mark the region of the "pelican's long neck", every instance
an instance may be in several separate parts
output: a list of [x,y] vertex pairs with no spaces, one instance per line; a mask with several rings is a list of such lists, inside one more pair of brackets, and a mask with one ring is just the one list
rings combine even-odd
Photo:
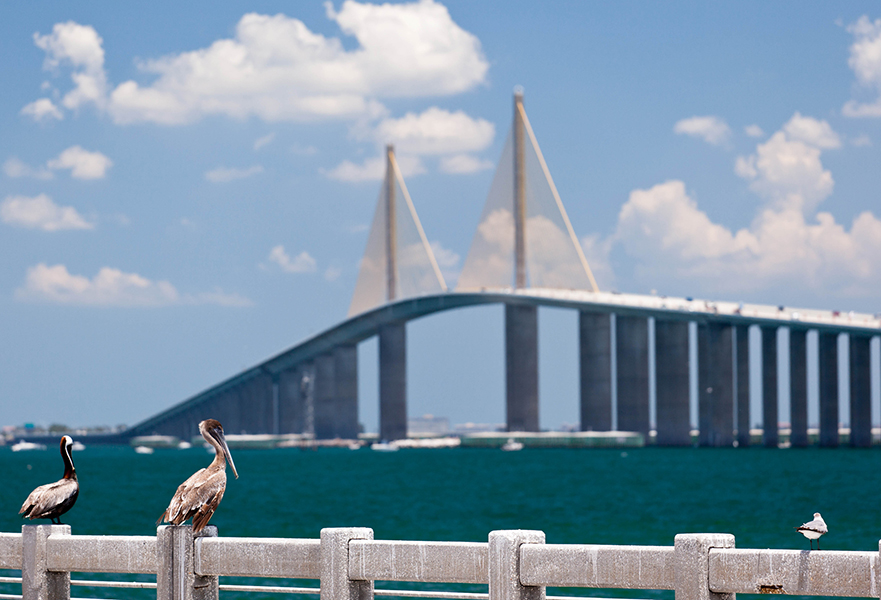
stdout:
[[70,447],[66,445],[61,445],[61,453],[65,467],[63,479],[72,479],[76,481],[77,477],[74,465],[70,451]]
[[215,448],[215,455],[214,459],[208,468],[213,469],[225,470],[226,462],[225,454],[222,445],[212,436],[206,433],[202,436]]

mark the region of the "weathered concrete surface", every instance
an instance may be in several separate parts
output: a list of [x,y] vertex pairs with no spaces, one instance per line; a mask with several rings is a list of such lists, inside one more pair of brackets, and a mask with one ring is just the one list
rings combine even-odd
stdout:
[[160,526],[157,530],[157,600],[217,600],[219,593],[219,578],[214,575],[199,575],[195,569],[195,547],[197,538],[217,537],[217,528],[210,524],[197,534],[193,534],[191,525],[181,525],[179,526]]
[[24,525],[22,529],[22,550],[21,565],[22,587],[22,600],[68,600],[70,596],[70,572],[52,572],[48,570],[47,553],[47,541],[50,536],[69,536],[71,529],[69,525]]
[[196,549],[195,569],[197,573],[230,576],[275,577],[314,579],[320,578],[320,540],[304,539],[237,538],[206,538],[198,541]]
[[709,580],[711,589],[718,592],[733,593],[775,593],[805,595],[869,597],[880,597],[879,552],[797,551],[792,550],[712,549],[709,556]]
[[0,569],[13,569],[17,570],[21,569],[22,549],[22,534],[0,533]]
[[348,571],[350,579],[361,580],[467,583],[488,584],[488,543],[398,541],[370,541],[352,540],[349,544],[349,564]]
[[520,565],[520,580],[523,585],[538,586],[542,585],[637,589],[674,589],[675,581],[674,547],[587,545],[523,544],[521,548]]
[[675,567],[675,600],[735,600],[735,595],[728,593],[720,593],[711,591],[709,583],[709,553],[712,548],[733,548],[735,544],[734,536],[729,534],[679,534],[674,537]]
[[580,431],[612,431],[611,345],[611,319],[609,314],[579,311],[580,403]]
[[119,573],[137,573],[156,574],[158,565],[156,537],[149,536],[68,536],[51,536],[47,541],[47,565],[50,570],[61,571]]
[[320,533],[320,600],[373,600],[373,581],[358,581],[350,579],[348,574],[349,558],[349,544],[351,540],[362,539],[373,540],[373,530],[369,528],[353,528],[323,528]]
[[531,544],[545,544],[545,535],[543,531],[521,530],[503,530],[490,532],[489,537],[489,563],[488,567],[489,579],[489,600],[544,600],[546,595],[545,586],[525,586],[520,579],[521,567],[520,557],[523,546]]

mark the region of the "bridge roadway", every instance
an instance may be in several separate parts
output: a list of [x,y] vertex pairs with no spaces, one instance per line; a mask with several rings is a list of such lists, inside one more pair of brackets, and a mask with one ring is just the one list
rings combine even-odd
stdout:
[[[805,334],[809,330],[818,330],[820,363],[820,445],[838,445],[838,383],[837,335],[850,334],[851,445],[871,445],[870,340],[881,333],[881,314],[874,315],[656,296],[549,289],[496,289],[416,297],[389,303],[346,320],[130,428],[125,435],[169,434],[186,440],[197,434],[196,423],[210,414],[225,424],[228,433],[301,433],[311,420],[317,438],[351,438],[357,436],[357,343],[375,335],[380,335],[380,428],[384,438],[406,437],[406,322],[438,312],[479,305],[498,304],[529,311],[543,305],[580,311],[581,399],[581,430],[611,430],[611,354],[614,347],[618,358],[618,429],[648,432],[648,317],[656,319],[657,442],[668,445],[691,444],[688,416],[688,322],[698,323],[700,445],[731,446],[736,430],[740,444],[749,444],[748,327],[757,324],[762,331],[763,365],[763,423],[777,423],[777,327],[790,328],[792,445],[807,445],[807,374]],[[507,406],[509,430],[537,430],[538,398],[513,399],[509,392]],[[506,338],[525,339],[526,362],[515,356],[521,350],[506,344],[508,370],[526,365],[526,382],[537,381],[537,352],[536,339],[517,337],[506,320]],[[777,428],[765,428],[764,445],[778,445]],[[617,315],[616,345],[611,344],[610,313]],[[306,395],[312,393],[313,415],[307,415]],[[534,414],[533,420],[515,421],[521,415]],[[304,385],[305,375],[313,386]]]

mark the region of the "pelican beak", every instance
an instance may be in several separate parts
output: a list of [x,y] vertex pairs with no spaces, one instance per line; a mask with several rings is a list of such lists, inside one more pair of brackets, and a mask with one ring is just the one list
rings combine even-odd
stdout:
[[236,478],[238,478],[238,476],[236,468],[229,449],[222,431],[217,433],[217,438],[220,443],[227,461],[229,464]]

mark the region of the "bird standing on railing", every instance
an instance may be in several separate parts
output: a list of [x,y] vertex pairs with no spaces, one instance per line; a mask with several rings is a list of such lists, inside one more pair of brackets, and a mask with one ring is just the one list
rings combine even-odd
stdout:
[[71,454],[71,448],[74,442],[70,436],[64,435],[60,441],[60,450],[64,463],[65,469],[62,479],[56,482],[40,486],[32,491],[22,506],[19,512],[23,518],[35,519],[40,518],[49,518],[53,524],[61,524],[60,516],[72,508],[78,497],[78,485],[77,476]]
[[238,474],[225,439],[222,426],[217,420],[207,419],[199,423],[199,430],[204,439],[215,448],[215,458],[209,466],[198,471],[179,486],[168,507],[156,523],[166,521],[178,526],[191,517],[193,518],[193,533],[197,533],[205,527],[222,499],[226,484],[225,466],[228,461],[236,478]]
[[813,540],[817,539],[817,550],[820,550],[819,543],[819,538],[824,534],[828,532],[827,526],[820,513],[818,512],[813,514],[814,518],[813,520],[795,528],[798,531],[811,541],[811,550],[813,550]]

